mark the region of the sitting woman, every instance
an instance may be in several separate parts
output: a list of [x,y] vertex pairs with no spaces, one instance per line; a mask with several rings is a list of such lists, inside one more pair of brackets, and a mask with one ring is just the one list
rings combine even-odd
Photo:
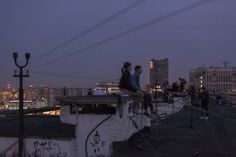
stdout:
[[143,95],[140,91],[139,93],[136,88],[132,86],[131,79],[131,75],[130,73],[132,69],[131,63],[127,62],[125,62],[123,67],[122,70],[122,75],[120,79],[119,86],[120,91],[125,93],[132,97],[133,99],[132,112],[134,113],[138,112],[140,102],[142,101]]

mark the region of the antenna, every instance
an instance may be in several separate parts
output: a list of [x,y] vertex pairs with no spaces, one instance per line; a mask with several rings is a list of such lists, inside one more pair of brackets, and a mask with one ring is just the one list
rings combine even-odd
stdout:
[[224,67],[225,68],[229,67],[227,66],[231,64],[227,61],[223,61],[222,63]]

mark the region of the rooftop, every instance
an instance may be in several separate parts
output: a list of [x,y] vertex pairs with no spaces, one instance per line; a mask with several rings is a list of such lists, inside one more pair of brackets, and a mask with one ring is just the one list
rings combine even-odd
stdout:
[[126,142],[114,144],[114,153],[113,157],[128,157],[132,156],[139,157],[172,157],[176,156],[187,157],[236,157],[236,138],[235,134],[236,130],[236,111],[232,107],[228,106],[216,106],[214,102],[210,104],[209,114],[209,120],[199,120],[200,112],[198,107],[194,107],[193,112],[193,129],[190,128],[190,123],[191,107],[185,108],[181,111],[173,115],[172,115],[159,125],[152,127],[152,135],[143,139],[142,142],[144,149],[143,151],[137,151],[139,150],[129,148]]

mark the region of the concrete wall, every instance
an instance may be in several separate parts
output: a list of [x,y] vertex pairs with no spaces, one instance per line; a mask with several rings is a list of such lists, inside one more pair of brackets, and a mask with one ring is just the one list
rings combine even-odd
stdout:
[[[25,151],[26,157],[75,157],[75,140],[68,140],[70,139],[63,140],[43,139],[31,138],[27,138],[25,141]],[[0,156],[3,157],[17,157],[18,151],[18,146],[17,139],[15,138],[10,138],[0,137],[0,153],[2,153]]]
[[17,140],[18,139],[14,138],[0,137],[0,157],[13,157],[17,155],[15,154],[18,150],[18,145]]
[[[109,116],[108,114],[81,114],[75,115],[77,114],[71,114],[70,111],[69,106],[63,106],[61,109],[61,120],[63,123],[67,123],[76,125],[76,140],[77,146],[76,157],[86,157],[86,151],[85,147],[87,144],[87,149],[88,157],[107,157],[111,156],[113,151],[112,148],[112,143],[116,141],[124,141],[128,139],[132,134],[138,131],[146,126],[151,126],[151,119],[146,116],[142,114],[139,114],[132,118],[133,122],[128,115],[128,104],[132,103],[132,101],[127,101],[122,105],[120,109],[122,112],[122,118],[119,114],[119,110],[117,110],[116,114],[112,116],[93,131],[92,130],[101,122]],[[86,139],[91,132],[91,134],[88,139],[86,144]],[[135,129],[134,123],[139,127]]]

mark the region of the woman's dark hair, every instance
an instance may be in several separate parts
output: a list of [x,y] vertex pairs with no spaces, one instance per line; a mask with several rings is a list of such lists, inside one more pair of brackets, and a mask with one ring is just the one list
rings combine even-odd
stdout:
[[123,73],[121,74],[125,73],[126,70],[127,72],[128,67],[132,66],[131,65],[131,63],[129,62],[125,62],[121,71]]

